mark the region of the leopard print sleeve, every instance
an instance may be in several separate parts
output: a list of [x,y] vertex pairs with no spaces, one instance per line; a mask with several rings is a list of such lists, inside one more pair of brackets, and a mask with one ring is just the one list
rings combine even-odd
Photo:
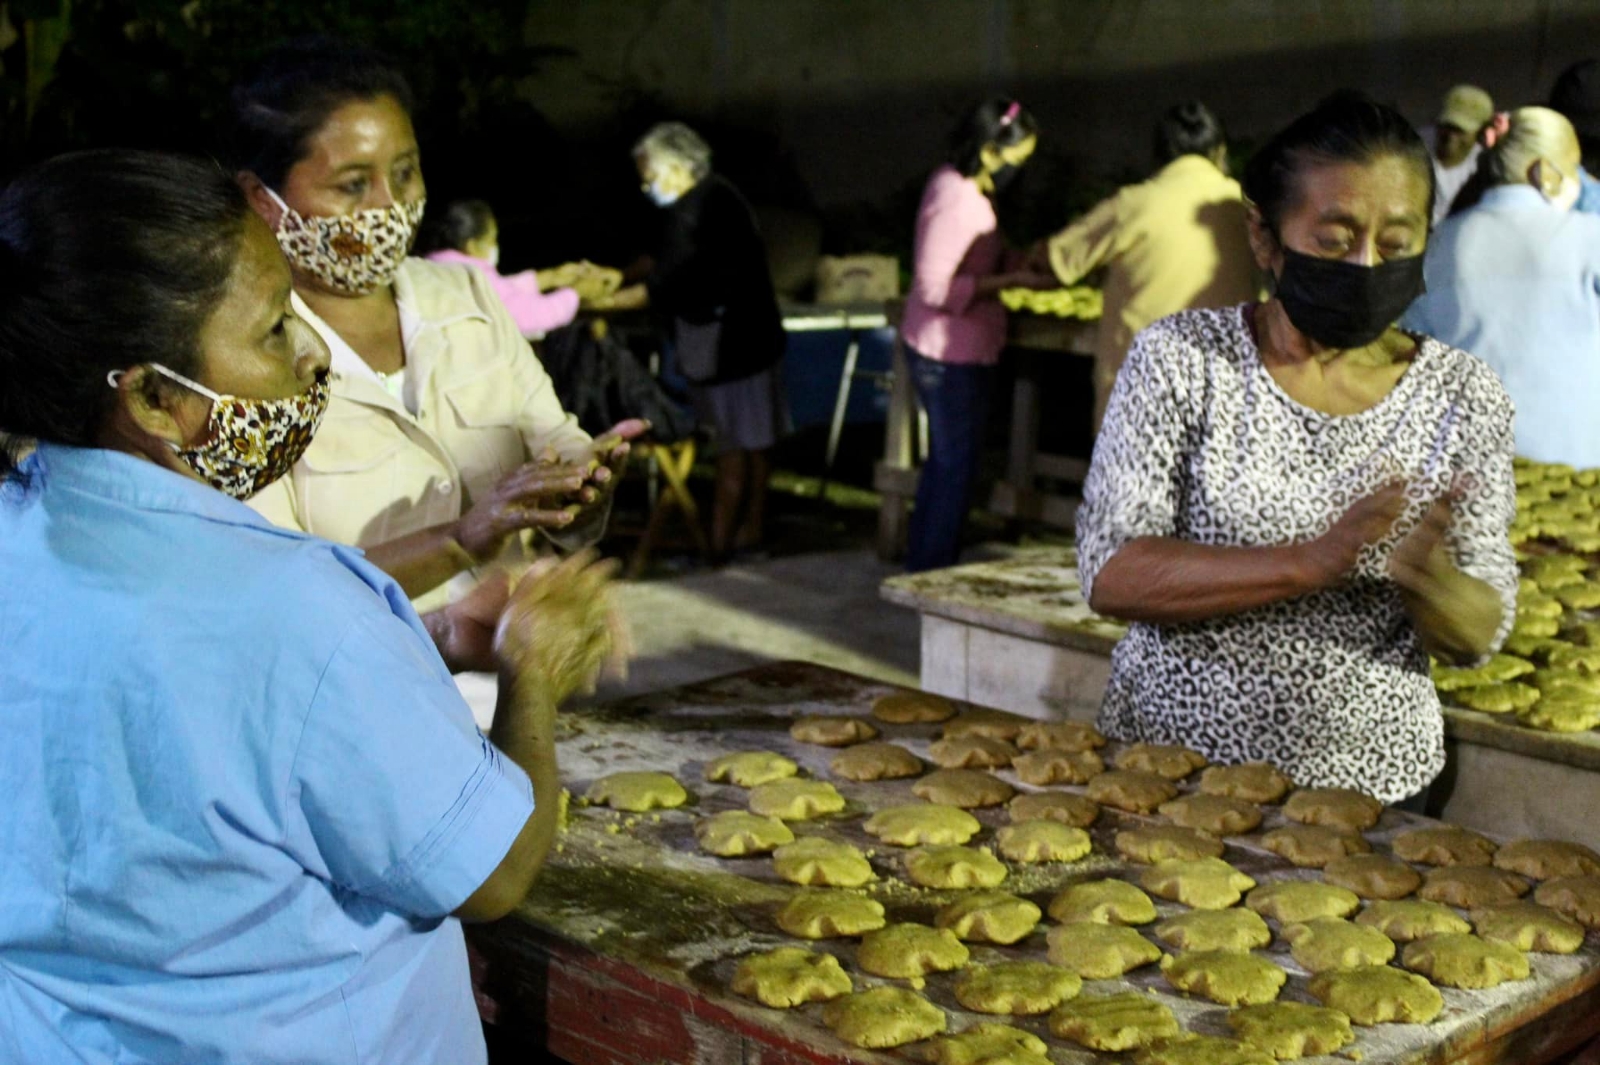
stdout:
[[1171,536],[1176,530],[1183,492],[1181,472],[1189,419],[1184,362],[1191,356],[1183,339],[1163,319],[1138,333],[1116,380],[1096,443],[1076,520],[1076,532],[1079,574],[1086,601],[1101,568],[1127,543],[1141,537]]
[[1514,623],[1518,585],[1518,568],[1508,533],[1517,509],[1512,465],[1514,450],[1513,430],[1514,408],[1500,381],[1484,366],[1476,364],[1466,378],[1467,406],[1472,415],[1463,425],[1462,446],[1454,464],[1462,480],[1462,497],[1457,503],[1447,543],[1459,570],[1492,586],[1502,599],[1503,613],[1491,650],[1499,650]]

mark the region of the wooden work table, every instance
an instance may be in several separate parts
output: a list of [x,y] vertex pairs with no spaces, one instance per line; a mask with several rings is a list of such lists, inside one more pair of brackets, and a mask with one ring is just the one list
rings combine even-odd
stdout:
[[[925,689],[1037,717],[1095,718],[1109,673],[1109,654],[1125,630],[1120,623],[1094,615],[1080,597],[1074,554],[1069,547],[1025,551],[1010,559],[892,578],[882,586],[883,599],[919,611],[922,625],[921,682]],[[1490,833],[1551,836],[1600,845],[1600,731],[1566,734],[1538,731],[1518,725],[1515,718],[1445,705],[1444,714],[1449,763],[1437,786],[1445,795],[1442,813],[1448,820]]]
[[[744,789],[703,782],[704,765],[718,754],[750,749],[778,750],[799,762],[804,772],[826,780],[835,750],[797,743],[787,730],[795,715],[810,713],[863,713],[888,686],[818,666],[782,663],[562,717],[558,749],[563,778],[576,795],[606,773],[640,769],[670,770],[692,794],[689,806],[653,814],[624,814],[574,803],[558,846],[525,903],[507,920],[468,929],[485,1017],[508,1033],[578,1065],[887,1063],[914,1060],[907,1051],[862,1051],[841,1043],[822,1025],[820,1005],[773,1011],[734,995],[727,988],[740,956],[794,943],[772,921],[776,907],[798,889],[774,877],[769,858],[717,859],[698,850],[692,826],[703,815],[745,806]],[[1444,991],[1446,1010],[1434,1024],[1359,1029],[1356,1045],[1367,1065],[1495,1061],[1537,1065],[1600,1030],[1600,935],[1591,934],[1583,951],[1571,956],[1531,955],[1534,977],[1485,992]],[[880,880],[873,890],[894,920],[926,921],[958,892],[922,890],[898,882],[902,853],[863,834],[864,814],[912,799],[911,780],[865,784],[834,780],[850,805],[842,815],[793,825],[798,835],[826,835],[868,849]],[[1013,867],[1004,888],[1043,904],[1066,883],[1129,871],[1110,844],[1116,829],[1149,820],[1107,809],[1091,831],[1096,851],[1079,862]],[[1119,980],[1086,983],[1086,995],[1138,988],[1162,997],[1190,1031],[1221,1033],[1226,1010],[1173,993],[1152,965]],[[1227,858],[1259,880],[1306,875],[1242,837],[1230,840]],[[953,998],[954,973],[929,976],[924,994],[947,1012],[953,1032],[990,1018],[964,1012]],[[1043,1018],[1005,1019],[1047,1038],[1060,1065],[1121,1061],[1049,1037]],[[1044,927],[1012,948],[972,944],[973,964],[1044,955]],[[886,736],[924,756],[939,726],[883,726]],[[861,988],[882,982],[855,967],[853,940],[826,940],[807,945],[836,954]],[[1381,849],[1396,831],[1427,820],[1390,809],[1368,836]],[[1279,944],[1270,955],[1291,974],[1284,998],[1305,1000],[1305,976]],[[988,834],[1006,820],[1002,809],[975,812]],[[1282,819],[1271,807],[1263,832]],[[1350,1057],[1307,1059],[1342,1064]],[[1183,909],[1161,902],[1163,915]]]

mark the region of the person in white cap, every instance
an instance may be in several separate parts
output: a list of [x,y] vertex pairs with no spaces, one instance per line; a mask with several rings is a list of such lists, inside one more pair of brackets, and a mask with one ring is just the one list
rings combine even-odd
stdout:
[[1494,104],[1489,94],[1477,86],[1462,84],[1451,88],[1445,96],[1435,122],[1420,131],[1433,156],[1436,184],[1433,218],[1435,226],[1446,217],[1458,193],[1475,171],[1481,149],[1477,142],[1478,134],[1494,115]]

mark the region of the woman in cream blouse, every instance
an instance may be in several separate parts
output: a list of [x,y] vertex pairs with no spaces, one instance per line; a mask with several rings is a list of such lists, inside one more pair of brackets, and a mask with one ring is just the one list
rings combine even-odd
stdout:
[[380,57],[357,46],[324,41],[285,46],[270,56],[255,78],[235,91],[235,154],[242,184],[252,205],[274,230],[295,278],[293,308],[330,348],[332,401],[319,434],[290,475],[251,500],[251,506],[281,525],[361,547],[426,610],[449,598],[451,579],[509,551],[527,551],[531,529],[570,549],[598,539],[628,439],[644,430],[643,422],[626,423],[597,443],[561,407],[549,378],[484,277],[471,269],[407,258],[426,198],[407,85]]

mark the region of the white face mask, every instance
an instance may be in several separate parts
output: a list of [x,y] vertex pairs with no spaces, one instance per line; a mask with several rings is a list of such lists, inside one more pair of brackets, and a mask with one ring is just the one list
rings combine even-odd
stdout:
[[658,182],[651,182],[645,186],[644,193],[659,207],[668,207],[681,198],[681,192],[669,192]]
[[500,260],[500,250],[497,244],[489,249],[485,256],[486,261],[493,267],[498,268]]

